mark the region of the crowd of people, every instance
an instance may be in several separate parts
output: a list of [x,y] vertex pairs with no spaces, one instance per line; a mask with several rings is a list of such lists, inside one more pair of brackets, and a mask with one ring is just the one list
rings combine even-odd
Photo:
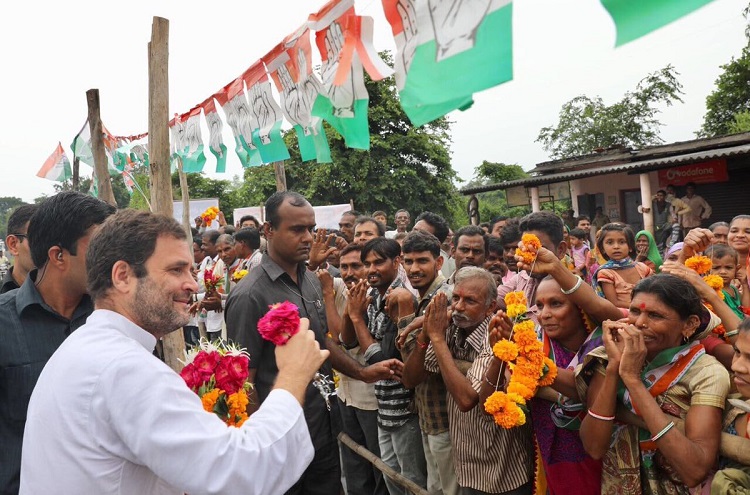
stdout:
[[[60,193],[39,205],[19,207],[10,217],[6,244],[16,259],[1,288],[0,407],[0,493],[39,493],[68,485],[99,493],[190,493],[401,494],[413,483],[432,494],[620,494],[743,493],[750,485],[748,412],[750,408],[750,290],[746,273],[750,259],[750,214],[701,228],[712,209],[690,186],[683,201],[671,191],[657,191],[652,205],[655,233],[612,221],[599,208],[593,218],[542,211],[454,229],[440,215],[425,210],[413,219],[407,210],[343,213],[337,229],[316,228],[315,210],[303,196],[293,192],[277,192],[265,202],[265,223],[249,215],[230,225],[220,213],[216,229],[197,218],[189,257],[185,234],[175,222],[145,213],[118,211],[98,200],[74,193]],[[199,401],[158,358],[151,355],[158,339],[181,326],[188,347],[203,339],[232,341],[249,352],[251,381],[250,420],[240,428],[228,427],[202,409]],[[521,291],[545,354],[557,365],[557,377],[525,404],[529,421],[513,428],[500,427],[483,406],[490,395],[506,388],[510,374],[492,350],[496,343],[512,336],[505,295]],[[261,338],[257,324],[273,303],[294,302],[309,329],[291,351]],[[390,477],[336,440],[342,431],[400,476]],[[719,290],[689,266],[701,254],[710,260],[710,273],[722,279]],[[534,234],[541,244],[530,263],[516,252],[524,234]],[[310,380],[315,372],[337,384],[333,398]]]

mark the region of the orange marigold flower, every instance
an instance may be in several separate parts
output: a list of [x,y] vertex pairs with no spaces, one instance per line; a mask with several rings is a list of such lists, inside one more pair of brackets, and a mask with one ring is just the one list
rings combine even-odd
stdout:
[[507,396],[504,392],[496,391],[486,399],[484,406],[487,413],[492,414],[496,414],[502,411],[505,407],[508,402]]
[[525,251],[519,248],[516,248],[515,255],[522,258],[523,263],[528,264],[532,264],[536,257],[536,252]]
[[524,413],[515,403],[510,403],[502,412],[494,414],[493,417],[496,423],[503,428],[508,429],[525,424],[526,420]]
[[523,385],[527,388],[531,389],[535,391],[538,385],[538,378],[522,374],[518,374],[517,376],[511,376],[511,383],[515,382]]
[[723,279],[718,275],[707,275],[702,278],[711,288],[718,292],[722,290],[724,286]]
[[536,335],[528,335],[524,333],[514,335],[514,340],[518,347],[519,351],[522,355],[527,355],[534,352],[541,352],[543,348],[543,343],[536,339]]
[[524,383],[526,377],[522,376],[516,377],[516,374],[514,374],[507,388],[507,392],[510,394],[516,394],[527,400],[531,399],[534,395],[536,382],[534,380],[534,388],[529,388],[528,383]]
[[526,400],[521,396],[519,394],[513,393],[508,393],[507,396],[509,400],[517,404],[524,405],[526,404]]
[[204,409],[208,412],[213,412],[214,407],[219,398],[219,397],[222,392],[220,389],[215,388],[205,394],[201,397],[201,401]]
[[525,355],[526,359],[528,359],[536,368],[540,370],[541,375],[541,370],[543,366],[545,357],[542,351],[544,346],[540,344],[537,349],[535,349]]
[[527,233],[522,235],[521,241],[527,250],[536,253],[541,246],[541,243],[537,235]]
[[230,416],[239,415],[245,413],[249,400],[247,395],[242,388],[241,390],[234,393],[229,396],[227,400],[227,404],[229,411]]
[[525,356],[520,356],[516,361],[515,366],[513,371],[514,375],[519,373],[530,378],[538,379],[541,375],[542,366],[541,365],[541,361],[539,364],[535,363],[529,359]]
[[531,320],[525,320],[520,322],[515,323],[513,327],[514,332],[530,332],[536,335],[535,330],[535,323]]
[[506,306],[506,313],[512,320],[520,316],[524,316],[528,309],[526,305],[520,304],[511,304]]
[[711,259],[705,256],[692,256],[685,261],[685,266],[693,270],[699,274],[703,274],[707,273],[711,269],[712,265]]
[[518,356],[518,348],[514,343],[504,339],[497,342],[493,347],[493,352],[496,357],[502,361],[509,362],[515,360]]
[[527,305],[527,300],[523,291],[512,291],[505,295],[504,300],[506,305],[515,304],[520,304]]
[[542,377],[539,381],[539,386],[551,386],[557,376],[557,366],[550,358],[544,357],[544,365],[547,369],[547,371]]

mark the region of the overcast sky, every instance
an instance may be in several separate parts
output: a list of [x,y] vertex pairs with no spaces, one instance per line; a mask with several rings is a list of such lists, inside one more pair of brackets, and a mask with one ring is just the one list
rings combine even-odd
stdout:
[[[147,51],[153,15],[170,19],[170,113],[183,113],[234,79],[320,8],[324,2],[305,0],[277,0],[264,2],[135,0],[119,3],[83,0],[63,2],[6,2],[3,9],[0,92],[5,98],[3,119],[0,128],[0,196],[18,196],[27,201],[53,192],[52,182],[34,176],[60,140],[71,158],[69,145],[87,117],[86,91],[92,87],[100,90],[102,121],[114,135],[131,135],[147,131],[148,92]],[[516,0],[513,4],[514,80],[476,95],[474,106],[465,112],[452,112],[452,162],[460,177],[468,181],[481,160],[521,164],[525,170],[548,158],[536,138],[541,127],[556,123],[560,106],[577,95],[602,96],[607,104],[617,100],[647,74],[672,63],[680,74],[685,103],[664,109],[662,137],[668,142],[693,139],[705,112],[705,99],[712,89],[721,65],[740,53],[745,41],[742,11],[748,0],[717,0],[675,23],[616,50],[614,25],[598,0]],[[376,18],[375,45],[381,51],[395,46],[379,0],[356,0],[357,12]],[[242,173],[239,161],[232,151],[227,164],[226,179]],[[206,171],[216,166],[212,155],[208,153]],[[232,150],[231,131],[225,128],[225,141]],[[81,164],[81,175],[90,175],[90,168]]]

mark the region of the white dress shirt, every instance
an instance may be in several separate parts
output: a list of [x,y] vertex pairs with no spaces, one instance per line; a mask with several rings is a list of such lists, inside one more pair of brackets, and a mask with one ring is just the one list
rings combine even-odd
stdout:
[[272,391],[260,408],[241,428],[228,427],[215,415],[204,411],[200,400],[174,371],[151,354],[156,342],[154,337],[120,314],[105,310],[96,310],[85,324],[68,337],[51,358],[42,372],[31,397],[23,444],[20,494],[95,494],[282,494],[298,480],[312,460],[314,452],[301,406],[291,394],[281,389]]

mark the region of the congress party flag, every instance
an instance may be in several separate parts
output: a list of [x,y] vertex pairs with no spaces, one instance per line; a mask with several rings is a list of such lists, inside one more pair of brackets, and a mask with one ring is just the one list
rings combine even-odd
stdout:
[[200,126],[201,106],[196,106],[188,112],[180,116],[176,116],[170,123],[170,129],[172,133],[172,143],[173,158],[179,157],[182,161],[182,168],[185,173],[194,173],[201,172],[206,161],[203,151],[203,144]]
[[253,142],[258,148],[263,163],[270,163],[289,159],[290,155],[281,135],[282,112],[272,95],[270,82],[263,62],[259,60],[243,73],[242,77],[246,86],[254,124],[252,132]]
[[457,109],[465,110],[473,103],[473,93],[507,82],[513,78],[512,39],[512,0],[382,0],[386,17],[391,25],[397,49],[395,60],[396,80],[402,107],[413,124],[419,126]]
[[302,161],[316,160],[320,163],[331,163],[330,150],[320,117],[312,116],[312,109],[314,102],[323,91],[320,83],[312,72],[312,57],[309,28],[303,27],[285,39],[262,59],[280,95],[281,107],[285,117],[293,125],[297,138]]
[[620,46],[643,36],[676,20],[711,2],[713,0],[650,0],[646,1],[624,0],[601,0],[602,4],[609,13],[616,26],[617,34],[615,46]]
[[224,111],[227,123],[233,131],[235,142],[235,150],[242,163],[243,167],[258,166],[262,163],[260,153],[252,141],[252,131],[254,127],[252,114],[245,93],[243,77],[238,77],[214,96]]
[[217,160],[216,173],[224,173],[226,169],[227,148],[223,141],[223,123],[217,112],[213,95],[200,104],[203,109],[204,114],[209,130],[209,149]]
[[[84,163],[94,168],[95,163],[91,146],[91,138],[89,122],[86,120],[78,134],[74,138],[71,144],[71,148],[74,158],[78,158],[80,162]],[[110,176],[116,176],[123,170],[116,167],[114,156],[115,149],[120,145],[118,141],[106,128],[102,123],[103,138]]]
[[355,15],[353,0],[332,0],[317,13],[309,16],[308,26],[316,32],[316,43],[322,59],[321,74],[325,95],[321,94],[314,103],[312,114],[328,121],[344,138],[346,145],[351,148],[369,149],[370,142],[367,116],[369,97],[365,86],[363,69],[367,69],[368,73],[373,80],[379,80],[390,75],[392,71],[379,57],[372,43],[373,25],[373,18]]
[[71,165],[60,142],[55,150],[44,163],[42,167],[36,174],[39,177],[54,181],[63,182],[72,177]]

